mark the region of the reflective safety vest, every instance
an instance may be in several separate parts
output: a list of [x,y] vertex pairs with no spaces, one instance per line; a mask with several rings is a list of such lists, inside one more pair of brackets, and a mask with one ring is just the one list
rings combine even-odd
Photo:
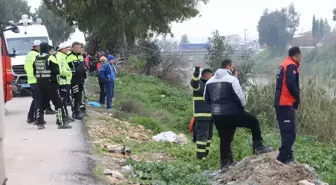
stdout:
[[35,60],[33,65],[34,67],[34,73],[36,78],[36,82],[39,84],[42,83],[49,83],[51,79],[51,73],[49,59],[49,55],[38,55]]
[[35,50],[31,50],[27,55],[25,61],[24,68],[26,72],[27,76],[28,84],[35,84],[36,82],[36,78],[34,74],[33,64],[37,56],[41,55],[40,54],[39,52]]
[[67,54],[65,54],[59,51],[59,52],[56,53],[56,56],[57,62],[59,66],[60,71],[60,75],[58,79],[58,84],[61,85],[71,85],[72,73],[67,61],[66,60]]
[[204,93],[205,85],[207,81],[208,80],[203,79],[199,77],[199,71],[195,71],[192,79],[190,83],[191,86],[193,90],[193,107],[194,119],[197,120],[202,120],[207,119],[205,120],[211,119],[211,109],[210,105],[205,103],[203,95]]
[[66,57],[69,66],[73,74],[79,75],[81,74],[85,74],[86,72],[85,64],[84,63],[84,59],[82,55],[75,55],[74,53],[70,53],[67,57],[67,59]]

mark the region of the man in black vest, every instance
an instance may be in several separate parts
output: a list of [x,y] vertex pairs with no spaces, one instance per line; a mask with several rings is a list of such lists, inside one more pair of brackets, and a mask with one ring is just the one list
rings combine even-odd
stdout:
[[212,70],[208,69],[203,69],[201,73],[201,78],[200,75],[200,66],[201,65],[197,64],[190,84],[193,90],[193,99],[195,126],[194,135],[196,140],[197,148],[197,152],[196,154],[198,159],[205,159],[209,153],[209,149],[213,133],[213,122],[211,116],[211,110],[210,105],[206,104],[203,97],[205,85],[208,80],[212,77]]
[[35,76],[37,80],[36,91],[36,99],[35,103],[36,107],[36,123],[39,130],[43,129],[45,128],[44,113],[44,103],[45,97],[49,97],[55,106],[57,113],[56,115],[57,119],[56,123],[59,129],[68,129],[72,127],[64,121],[64,115],[58,89],[58,82],[57,80],[60,73],[59,66],[56,59],[53,55],[48,55],[49,47],[48,43],[40,43],[40,55],[36,57],[36,58],[33,64],[33,71]]

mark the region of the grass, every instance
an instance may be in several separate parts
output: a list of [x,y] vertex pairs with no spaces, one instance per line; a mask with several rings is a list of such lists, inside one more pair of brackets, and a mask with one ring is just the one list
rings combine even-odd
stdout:
[[[173,131],[177,133],[184,132],[190,140],[191,136],[187,131],[188,126],[192,113],[191,92],[178,89],[169,85],[164,84],[154,77],[131,74],[122,74],[116,82],[114,105],[115,115],[120,119],[127,120],[135,124],[143,125],[147,129],[151,129],[154,134],[164,131]],[[155,162],[151,163],[128,161],[134,167],[135,175],[130,177],[134,182],[153,184],[192,184],[199,185],[208,184],[205,178],[201,174],[206,170],[213,170],[219,168],[219,140],[216,131],[212,142],[210,155],[206,161],[200,161],[196,159],[195,148],[195,144],[191,143],[182,146],[172,143],[161,143],[151,141],[139,143],[126,139],[121,136],[111,136],[111,140],[115,142],[124,144],[132,148],[132,153],[140,156],[144,156],[149,153],[164,153],[176,159],[172,162]],[[324,115],[330,116],[333,115],[333,105],[324,99],[317,99],[321,94],[316,94],[313,90],[318,88],[306,89],[304,87],[304,92],[307,97],[311,93],[310,98],[302,98],[302,108],[303,112],[299,111],[298,122],[299,131],[300,135],[295,144],[295,157],[299,162],[309,164],[315,167],[321,179],[331,184],[336,184],[336,148],[334,144],[326,142],[332,140],[322,137],[323,134],[335,132],[336,129],[331,122],[327,124],[333,117],[321,121],[313,118],[317,115],[312,111],[325,111],[325,113],[321,112],[320,119]],[[274,116],[271,100],[273,96],[272,88],[268,87],[258,88],[253,86],[250,91],[248,110],[257,114],[262,124],[262,130],[265,143],[277,149],[280,144],[280,137],[275,125]],[[233,151],[235,160],[239,160],[252,154],[252,145],[250,133],[244,129],[238,129],[233,144]],[[309,131],[317,129],[317,132],[322,132],[322,127],[325,132],[318,137]],[[308,102],[316,104],[322,104],[316,108],[309,109]],[[306,133],[313,136],[305,136]],[[326,129],[331,125],[331,129]]]

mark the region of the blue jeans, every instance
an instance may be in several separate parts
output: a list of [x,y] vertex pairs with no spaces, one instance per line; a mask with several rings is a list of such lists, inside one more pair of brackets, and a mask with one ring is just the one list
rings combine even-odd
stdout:
[[110,82],[112,81],[107,82],[105,83],[106,97],[106,108],[108,109],[112,109],[112,100],[114,93],[114,81]]

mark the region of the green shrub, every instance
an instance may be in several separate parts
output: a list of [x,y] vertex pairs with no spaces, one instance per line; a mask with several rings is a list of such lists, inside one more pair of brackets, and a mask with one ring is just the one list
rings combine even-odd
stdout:
[[132,113],[138,113],[140,110],[140,105],[133,99],[122,99],[118,102],[119,104],[119,106],[118,106],[120,110],[125,112]]
[[[298,132],[304,135],[309,135],[315,137],[321,141],[335,141],[336,124],[333,123],[336,119],[336,105],[332,98],[330,94],[328,94],[323,85],[315,80],[307,80],[301,79],[301,101],[300,106],[297,112],[297,124]],[[277,122],[273,105],[275,88],[275,84],[271,84],[262,87],[258,86],[252,86],[248,93],[248,110],[262,119],[268,124],[273,127],[277,126]]]
[[131,178],[137,183],[145,184],[160,185],[209,185],[206,178],[200,175],[201,171],[200,169],[191,164],[185,163],[163,163],[165,162],[157,163],[150,163],[142,162],[138,163],[136,162],[128,161],[129,164],[133,166],[135,172]]

